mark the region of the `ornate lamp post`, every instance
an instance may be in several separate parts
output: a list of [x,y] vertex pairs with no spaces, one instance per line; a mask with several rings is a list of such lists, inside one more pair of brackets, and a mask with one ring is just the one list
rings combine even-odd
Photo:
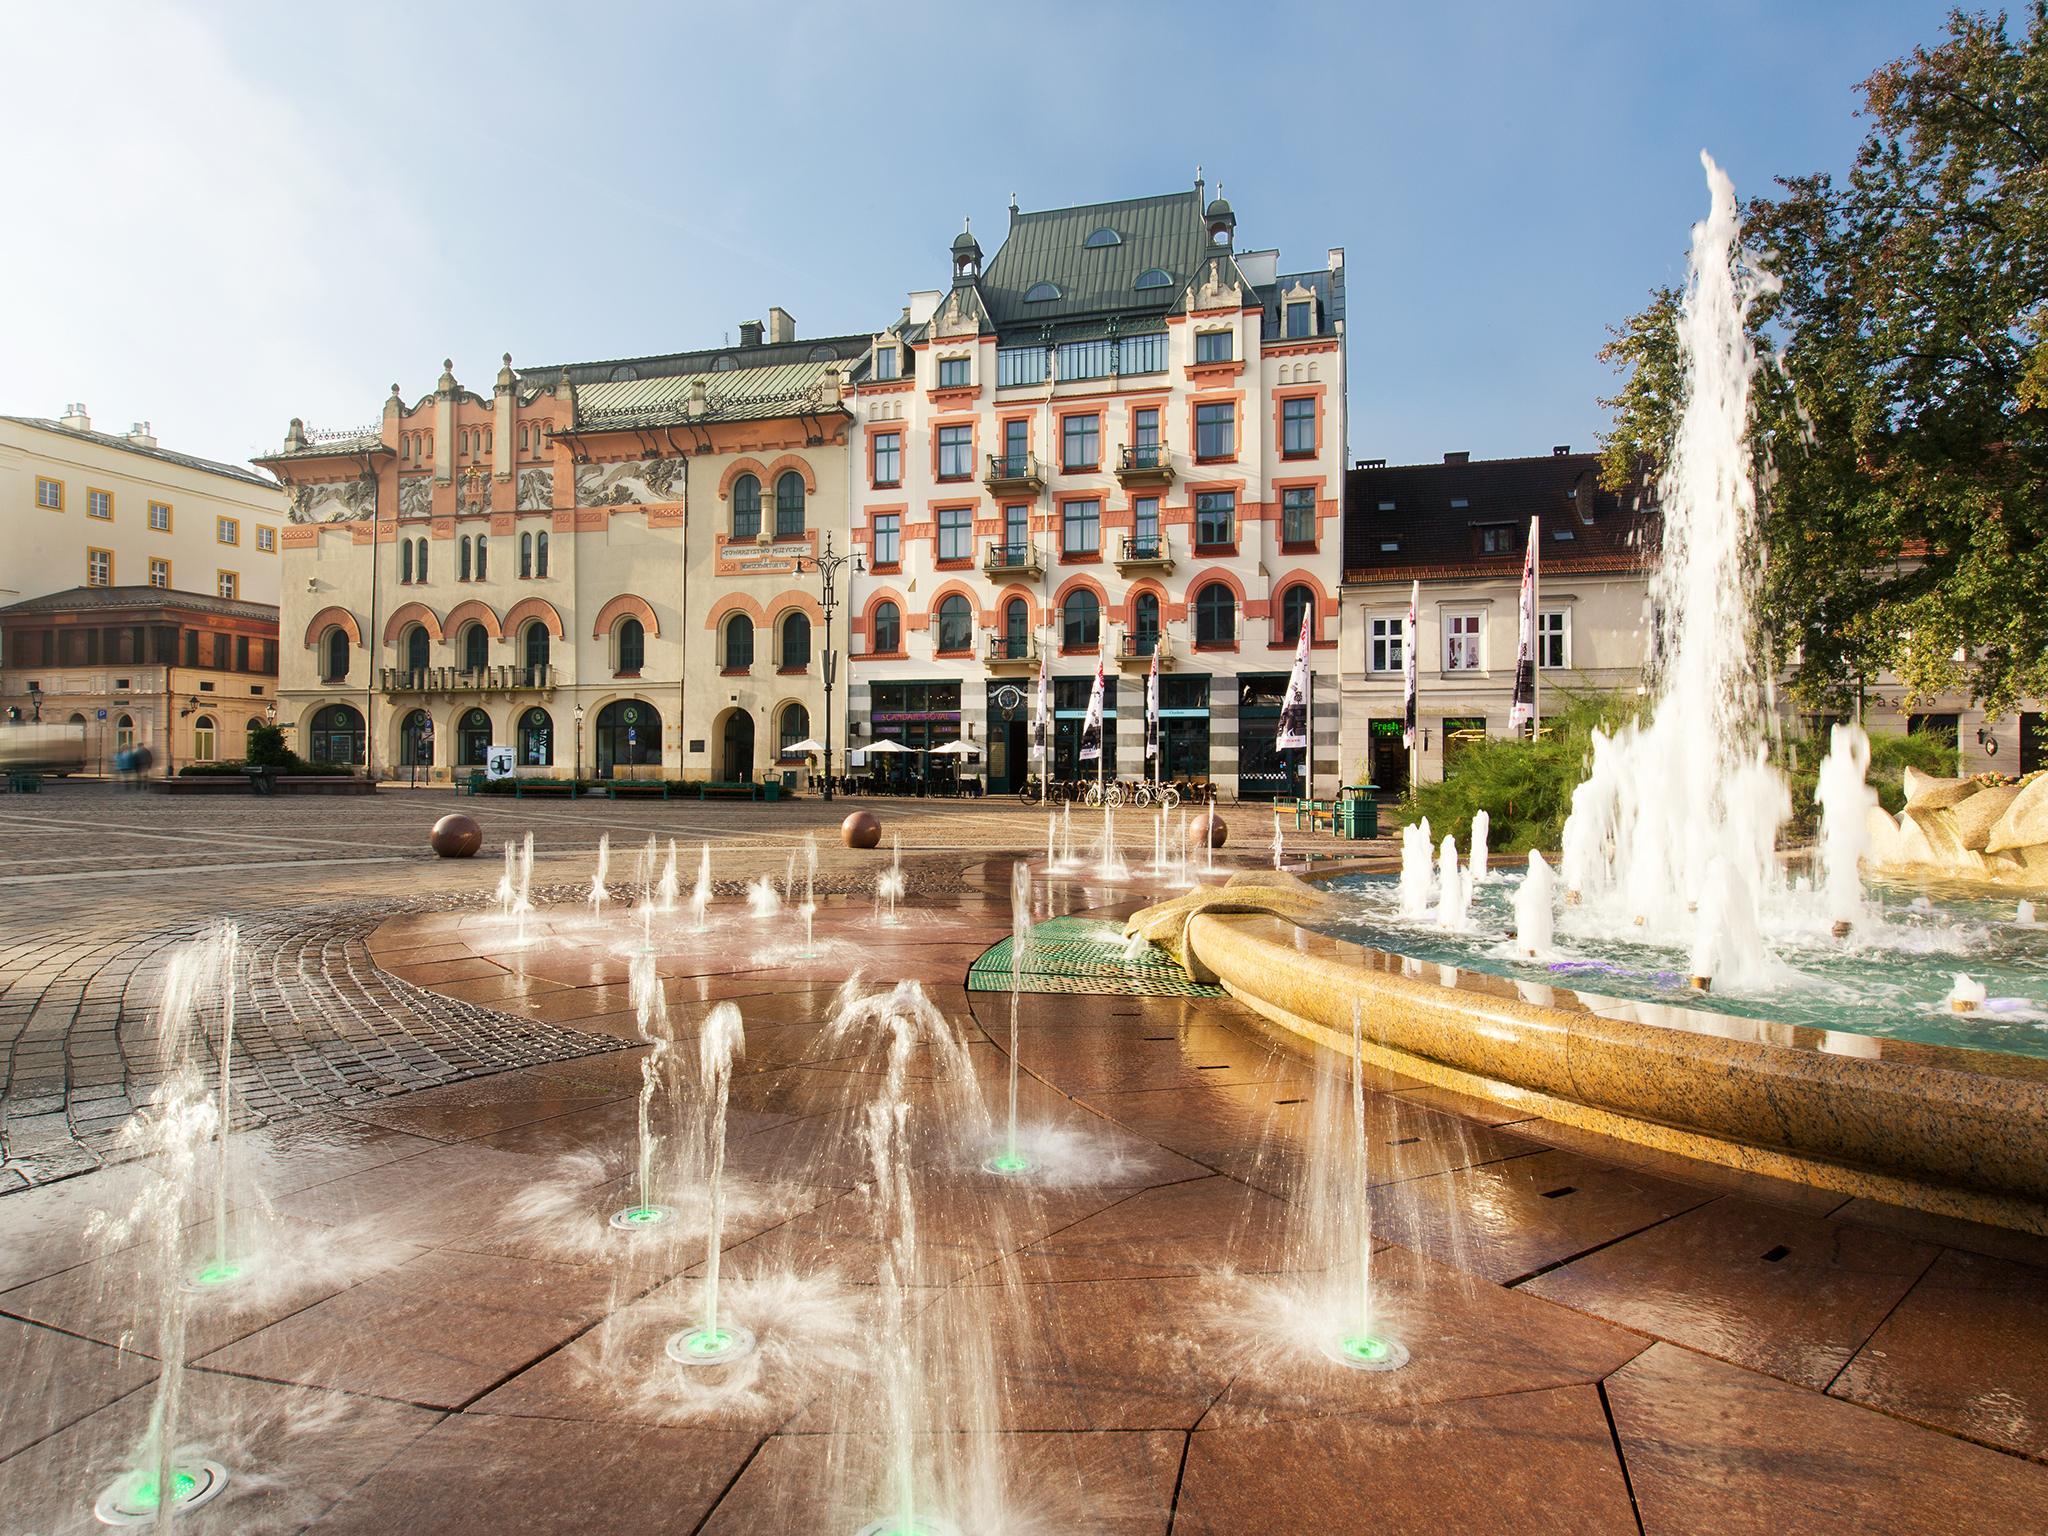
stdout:
[[821,577],[821,606],[824,617],[825,639],[822,662],[826,712],[824,738],[824,800],[833,800],[833,699],[838,657],[832,645],[832,621],[836,606],[835,579],[840,569],[850,564],[856,574],[864,572],[865,566],[858,549],[851,555],[834,554],[831,535],[827,532],[822,554],[796,557],[795,564],[797,574],[814,569]]
[[573,716],[575,731],[574,758],[572,782],[580,781],[581,769],[581,745],[586,711],[584,706],[580,703],[574,707]]

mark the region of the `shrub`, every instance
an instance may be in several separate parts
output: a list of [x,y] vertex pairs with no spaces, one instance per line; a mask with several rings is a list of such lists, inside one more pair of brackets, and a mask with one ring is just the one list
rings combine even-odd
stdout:
[[254,726],[248,733],[247,762],[249,766],[278,768],[290,771],[295,769],[297,759],[286,744],[283,731],[273,724],[264,723]]

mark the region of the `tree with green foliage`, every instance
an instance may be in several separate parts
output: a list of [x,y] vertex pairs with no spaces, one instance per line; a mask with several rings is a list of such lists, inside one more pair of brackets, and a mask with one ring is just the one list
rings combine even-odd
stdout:
[[[1781,194],[1745,208],[1746,238],[1778,284],[1753,310],[1759,350],[1767,361],[1752,407],[1765,561],[1759,612],[1777,662],[1796,656],[1795,690],[1811,708],[1841,707],[1870,674],[1894,672],[1914,697],[1966,690],[1995,716],[2048,691],[2048,286],[2048,0],[2034,0],[2016,39],[2006,17],[1951,13],[1944,41],[1882,67],[1862,85],[1870,128],[1844,184],[1819,174],[1781,180]],[[1663,463],[1683,398],[1674,291],[1663,290],[1619,328],[1601,355],[1624,375],[1603,449],[1604,479],[1621,487],[1644,461]]]

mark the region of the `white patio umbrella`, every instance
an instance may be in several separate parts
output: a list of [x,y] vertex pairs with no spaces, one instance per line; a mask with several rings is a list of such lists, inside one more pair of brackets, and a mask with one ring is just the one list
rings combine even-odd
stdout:
[[823,744],[814,739],[807,738],[782,749],[782,755],[786,756],[806,754],[820,754],[825,750]]
[[912,750],[891,739],[881,739],[856,749],[873,753],[906,753]]
[[964,757],[979,755],[979,748],[963,741],[955,740],[930,749],[931,755],[952,755]]

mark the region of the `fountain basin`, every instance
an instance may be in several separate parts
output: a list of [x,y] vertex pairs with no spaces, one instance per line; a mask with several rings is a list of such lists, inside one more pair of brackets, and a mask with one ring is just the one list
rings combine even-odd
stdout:
[[1566,987],[1540,986],[1425,962],[1314,933],[1276,916],[1204,913],[1187,928],[1188,960],[1270,1021],[1348,1055],[1354,1002],[1363,1008],[1368,1059],[1425,1082],[1515,1106],[1528,1114],[1703,1160],[1931,1211],[2048,1234],[2048,1061],[2002,1053],[1860,1036],[1651,1003],[1599,1000],[1601,1012]]

